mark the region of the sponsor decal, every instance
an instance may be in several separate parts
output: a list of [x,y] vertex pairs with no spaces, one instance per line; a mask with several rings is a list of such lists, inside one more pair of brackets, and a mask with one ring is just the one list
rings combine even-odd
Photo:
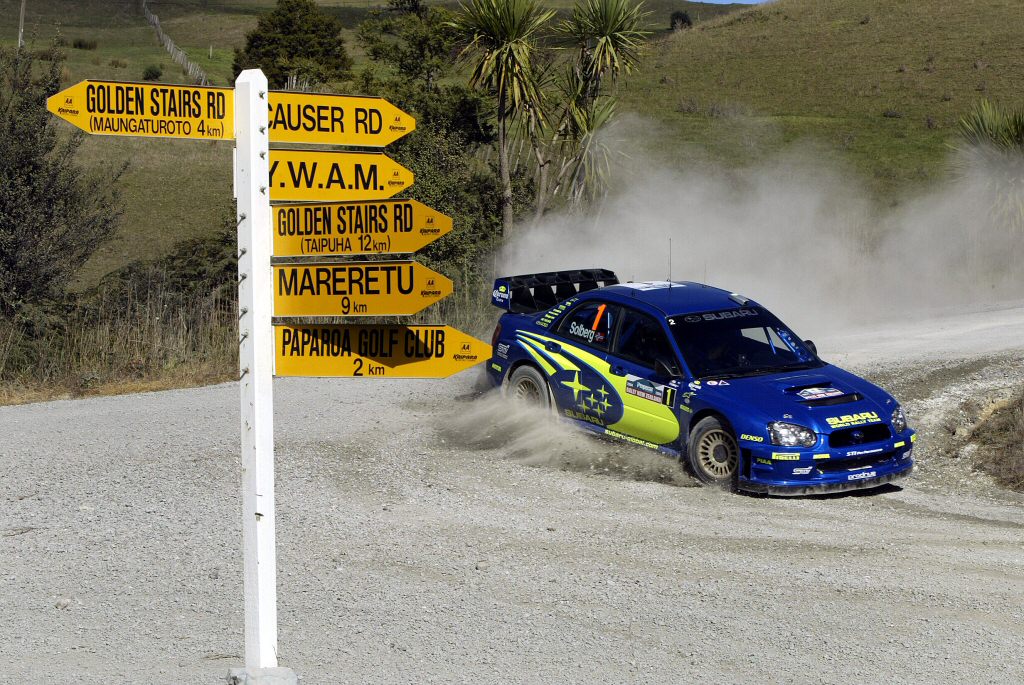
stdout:
[[877,476],[877,472],[872,470],[873,471],[864,471],[857,473],[852,473],[847,476],[847,481],[852,481],[873,478]]
[[810,466],[806,467],[801,467],[795,468],[791,471],[795,475],[809,475],[813,469],[813,467]]
[[645,282],[629,283],[628,286],[633,289],[643,291],[649,290],[664,289],[671,287],[685,287],[665,281],[651,281],[649,282]]
[[510,299],[510,293],[506,285],[502,285],[492,291],[492,298],[495,303],[500,304],[507,303]]
[[893,447],[896,448],[904,447],[906,443],[904,442],[906,441],[901,441],[894,443]]
[[675,395],[675,390],[666,386],[660,385],[641,377],[633,375],[627,375],[626,388],[625,393],[650,401],[672,406]]
[[597,331],[573,321],[570,326],[569,331],[570,334],[588,342],[592,344],[597,336]]
[[605,429],[605,434],[609,436],[627,441],[631,443],[652,449],[658,449],[659,447],[657,444],[646,441],[636,437],[620,433],[610,429]]
[[605,379],[587,365],[580,363],[580,370],[559,370],[552,377],[551,389],[559,395],[559,404],[564,408],[563,413],[570,418],[602,426],[614,424],[621,419],[623,411],[622,401],[614,388],[609,385]]
[[771,466],[772,464],[772,460],[759,457],[755,458],[755,462],[759,464],[767,465]]
[[497,372],[502,372],[503,368],[500,364],[495,363],[491,363],[491,368]]
[[916,443],[918,437],[916,433],[911,436],[911,443]]
[[496,348],[495,352],[497,356],[503,359],[507,359],[509,350],[510,350],[510,345],[505,343],[499,343]]
[[711,321],[733,319],[747,317],[758,316],[757,310],[749,308],[741,308],[741,309],[717,311],[715,312],[708,312],[698,315],[689,315],[684,317],[684,321],[690,323],[695,323],[701,321]]
[[883,452],[885,448],[875,448],[877,449],[863,450],[857,450],[847,451],[845,456],[849,457],[866,455],[878,453]]
[[696,392],[700,390],[701,386],[701,382],[698,380],[696,381],[692,381],[688,383],[688,387],[692,392]]
[[881,420],[876,412],[860,412],[862,413],[844,415],[836,417],[829,417],[825,420],[831,428],[836,429],[881,422]]
[[709,380],[707,383],[708,386],[729,386],[728,381],[722,380]]
[[784,453],[772,453],[772,459],[776,461],[800,461],[800,454]]
[[828,459],[830,458],[830,454],[826,453],[820,453],[822,454],[817,454],[813,455],[813,459],[816,460]]
[[814,388],[806,388],[801,390],[796,394],[804,400],[816,400],[834,397],[841,396],[845,393],[839,389],[828,387],[829,388],[816,387]]
[[748,434],[742,434],[740,437],[741,440],[743,440],[761,443],[764,442],[765,438],[761,436],[759,436]]

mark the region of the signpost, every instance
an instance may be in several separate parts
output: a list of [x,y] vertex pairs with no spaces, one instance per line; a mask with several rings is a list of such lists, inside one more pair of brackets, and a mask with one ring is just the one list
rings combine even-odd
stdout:
[[326,264],[294,264],[274,266],[274,315],[279,316],[399,316],[414,314],[450,295],[453,289],[451,281],[443,275],[412,261],[398,262],[357,262]]
[[413,378],[443,378],[476,365],[490,357],[490,346],[450,326],[397,325],[364,325],[296,326],[276,326],[276,375],[282,376]]
[[412,172],[379,152],[343,152],[279,149],[270,150],[270,166],[269,177],[271,201],[347,201],[370,200],[389,198],[412,185],[414,178]]
[[274,255],[278,257],[379,254],[411,254],[452,231],[452,219],[414,200],[384,200],[347,203],[321,204],[289,204],[273,206],[274,224]]
[[[49,112],[92,134],[236,141],[234,173],[238,228],[239,332],[245,670],[233,670],[231,676],[250,683],[296,683],[293,671],[277,667],[277,637],[273,425],[273,375],[290,376],[441,378],[478,364],[490,356],[490,346],[448,326],[391,324],[353,325],[272,325],[272,316],[400,316],[414,314],[453,293],[450,279],[413,261],[272,264],[272,256],[289,257],[412,253],[453,230],[452,219],[413,200],[387,200],[413,184],[413,173],[381,153],[270,149],[270,142],[382,147],[415,129],[415,119],[380,98],[271,92],[261,70],[246,70],[238,78],[234,89],[151,83],[83,81],[48,98]],[[271,200],[315,203],[272,206]]]

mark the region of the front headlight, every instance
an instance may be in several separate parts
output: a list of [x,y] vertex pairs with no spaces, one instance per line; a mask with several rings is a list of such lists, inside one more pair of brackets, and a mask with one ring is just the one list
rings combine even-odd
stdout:
[[814,431],[802,426],[785,422],[772,422],[768,426],[771,441],[774,445],[790,447],[811,447],[815,445],[817,441],[817,435]]
[[891,421],[893,428],[896,433],[902,433],[907,427],[906,417],[901,407],[897,407],[893,412],[891,416]]

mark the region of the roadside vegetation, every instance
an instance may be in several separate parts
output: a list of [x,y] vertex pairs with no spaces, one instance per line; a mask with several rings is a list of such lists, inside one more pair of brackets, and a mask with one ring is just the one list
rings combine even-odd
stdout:
[[986,472],[1002,485],[1024,493],[1024,387],[1013,398],[997,407],[989,416],[972,429],[970,441],[979,447],[975,455],[975,462],[980,469]]
[[[630,0],[466,0],[459,2],[332,0],[192,0],[158,6],[162,27],[219,85],[229,85],[237,70],[258,62],[290,88],[382,95],[417,117],[417,131],[387,148],[387,153],[413,170],[417,179],[409,195],[455,218],[455,232],[424,250],[418,259],[456,280],[455,294],[421,316],[485,336],[493,318],[482,303],[494,248],[516,228],[551,211],[578,211],[602,202],[605,177],[623,151],[606,148],[597,132],[618,117],[638,113],[655,133],[632,141],[630,155],[683,165],[708,161],[739,166],[804,141],[868,179],[883,204],[909,187],[957,171],[947,163],[952,145],[982,150],[960,123],[986,100],[1012,111],[1019,101],[1016,76],[1023,69],[1013,6],[994,0],[962,6],[925,2],[783,0],[759,7],[649,0],[640,7]],[[71,251],[54,287],[27,299],[0,321],[0,401],[135,387],[204,383],[236,374],[230,144],[78,136],[43,112],[56,146],[75,144],[71,157],[116,219],[86,241],[88,253]],[[187,82],[186,76],[163,50],[133,0],[65,2],[42,0],[29,4],[26,53],[63,88],[85,78]],[[16,12],[0,16],[0,42],[10,47],[16,34]],[[915,25],[918,39],[908,45],[905,27]]]

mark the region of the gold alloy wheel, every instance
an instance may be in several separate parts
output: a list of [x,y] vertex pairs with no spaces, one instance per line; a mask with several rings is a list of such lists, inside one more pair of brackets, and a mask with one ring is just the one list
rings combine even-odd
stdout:
[[521,401],[531,405],[537,405],[541,404],[541,390],[532,378],[528,377],[522,377],[516,380],[513,390],[513,398],[517,401]]
[[739,457],[739,452],[737,444],[731,435],[723,429],[714,429],[702,435],[697,447],[697,462],[706,475],[716,480],[722,480],[732,476],[738,467]]

